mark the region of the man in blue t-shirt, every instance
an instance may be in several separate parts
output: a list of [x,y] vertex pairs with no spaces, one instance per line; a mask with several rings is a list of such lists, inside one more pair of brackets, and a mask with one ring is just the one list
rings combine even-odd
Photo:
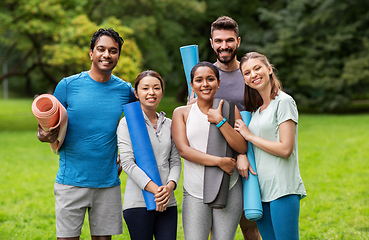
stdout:
[[[111,29],[100,29],[95,32],[91,41],[89,55],[92,62],[91,70],[61,79],[55,90],[54,95],[67,110],[68,118],[68,124],[65,139],[59,151],[59,167],[54,185],[56,222],[56,234],[58,239],[79,239],[86,211],[88,209],[90,230],[92,239],[96,240],[111,239],[111,235],[117,235],[122,233],[122,207],[120,181],[116,162],[117,156],[117,146],[116,131],[122,112],[122,106],[135,100],[132,85],[113,75],[112,71],[118,63],[123,40],[118,33]],[[58,135],[58,130],[46,133],[39,125],[38,130],[38,137],[40,141],[54,143]]]

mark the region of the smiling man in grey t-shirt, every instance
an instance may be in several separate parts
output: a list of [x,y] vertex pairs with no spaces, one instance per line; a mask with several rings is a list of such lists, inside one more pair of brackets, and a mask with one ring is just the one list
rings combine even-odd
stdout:
[[[241,39],[239,36],[238,23],[231,18],[226,16],[222,16],[212,23],[211,28],[211,33],[210,44],[217,58],[217,62],[215,64],[219,70],[220,74],[220,84],[219,89],[214,98],[221,98],[235,103],[240,111],[244,111],[244,91],[245,85],[243,77],[239,67],[239,62],[236,56],[237,50],[240,45]],[[240,222],[240,226],[245,240],[260,240],[260,235],[255,221],[250,221],[245,218],[243,213]],[[237,168],[240,174],[244,177],[248,175],[249,166],[241,166],[237,165]],[[244,155],[239,155],[239,157],[247,157]]]

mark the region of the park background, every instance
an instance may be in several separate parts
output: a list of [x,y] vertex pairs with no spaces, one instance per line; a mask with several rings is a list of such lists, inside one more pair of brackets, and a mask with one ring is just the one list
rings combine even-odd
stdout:
[[[34,95],[51,92],[62,78],[90,68],[88,53],[91,36],[100,27],[112,27],[122,35],[125,41],[119,62],[114,74],[132,83],[139,72],[146,69],[156,70],[162,75],[166,83],[166,93],[160,108],[168,113],[169,118],[175,107],[184,104],[187,93],[184,73],[179,51],[180,46],[198,44],[200,60],[216,61],[209,43],[210,25],[218,16],[229,15],[239,23],[241,43],[238,53],[239,58],[248,51],[257,51],[266,55],[277,69],[285,91],[295,98],[300,112],[299,127],[299,146],[300,170],[309,196],[301,201],[300,228],[301,239],[369,239],[369,128],[369,11],[369,0],[256,0],[250,1],[234,0],[230,1],[218,0],[123,0],[2,0],[0,4],[0,99],[0,239],[55,239],[53,185],[58,165],[57,156],[52,154],[47,144],[39,143],[36,137],[36,121],[31,112],[31,105]],[[89,239],[88,227],[84,226],[82,239]],[[125,233],[112,239],[130,239],[125,227]],[[176,194],[180,207],[182,190],[179,186]],[[183,240],[181,224],[179,224],[178,238]],[[126,176],[122,173],[122,191]],[[241,239],[239,229],[236,239]]]

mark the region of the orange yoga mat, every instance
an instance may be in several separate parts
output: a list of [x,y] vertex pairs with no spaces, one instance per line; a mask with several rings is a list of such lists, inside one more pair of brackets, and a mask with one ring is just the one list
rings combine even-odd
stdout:
[[60,126],[60,129],[57,141],[54,143],[50,143],[50,146],[53,153],[57,154],[59,150],[62,145],[66,134],[68,118],[67,117],[67,112],[63,105],[57,100],[57,98],[50,94],[43,94],[35,98],[32,104],[32,111],[38,122],[45,131],[49,131],[59,126]]

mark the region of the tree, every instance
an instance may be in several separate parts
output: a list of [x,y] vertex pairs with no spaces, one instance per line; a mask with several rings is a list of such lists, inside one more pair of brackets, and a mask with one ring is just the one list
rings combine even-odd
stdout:
[[265,8],[260,9],[260,20],[271,27],[266,31],[266,41],[264,46],[257,48],[263,53],[268,56],[278,69],[285,88],[289,89],[297,101],[300,107],[321,111],[330,111],[347,106],[354,97],[362,96],[369,87],[368,74],[367,68],[369,64],[368,50],[368,42],[369,32],[367,27],[369,23],[369,15],[367,11],[369,2],[361,0],[296,0],[294,1],[286,1],[284,6],[277,11]]
[[108,18],[99,23],[92,22],[84,12],[87,2],[76,0],[50,0],[46,1],[34,0],[5,0],[0,5],[0,19],[4,25],[0,30],[0,43],[6,48],[7,52],[2,60],[6,62],[13,53],[19,54],[17,64],[10,66],[9,73],[0,75],[0,83],[5,77],[10,78],[16,76],[22,76],[33,81],[35,90],[37,92],[37,85],[47,85],[53,87],[58,83],[61,78],[90,68],[90,63],[88,54],[90,41],[93,34],[99,27],[112,27],[119,32],[125,40],[120,61],[114,72],[126,80],[133,81],[140,71],[141,63],[142,59],[141,54],[132,35],[134,30],[122,25],[116,18]]

